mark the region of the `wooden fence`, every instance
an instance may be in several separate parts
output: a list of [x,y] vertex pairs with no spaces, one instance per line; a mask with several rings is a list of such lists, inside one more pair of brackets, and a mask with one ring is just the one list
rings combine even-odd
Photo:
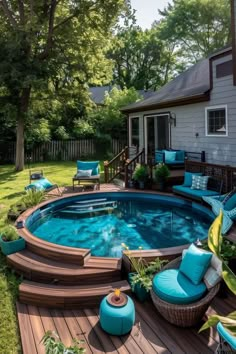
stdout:
[[[52,161],[69,161],[73,161],[82,158],[92,157],[101,154],[99,146],[94,139],[82,139],[78,140],[69,140],[65,141],[57,140],[41,144],[33,149],[32,151],[25,151],[25,157],[26,163],[29,158],[31,162]],[[0,164],[7,163],[14,163],[15,159],[16,143],[14,142],[0,142]],[[110,154],[117,155],[124,147],[128,143],[124,140],[112,139],[111,148]]]

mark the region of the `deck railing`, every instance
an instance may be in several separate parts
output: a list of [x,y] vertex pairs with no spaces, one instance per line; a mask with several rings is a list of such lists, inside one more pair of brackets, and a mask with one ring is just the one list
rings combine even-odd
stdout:
[[129,187],[129,182],[132,178],[135,168],[137,164],[137,163],[144,164],[145,162],[145,151],[143,148],[135,157],[130,160],[126,160],[124,168],[125,184],[125,188]]
[[129,147],[128,149],[127,145],[125,148],[110,161],[104,161],[104,175],[105,183],[109,183],[121,173],[124,169],[125,163],[128,158]]

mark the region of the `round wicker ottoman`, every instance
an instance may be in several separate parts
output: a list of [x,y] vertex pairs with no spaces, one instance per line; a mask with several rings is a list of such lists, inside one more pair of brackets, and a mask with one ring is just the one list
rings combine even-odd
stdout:
[[131,298],[127,296],[127,303],[123,306],[119,306],[119,307],[111,305],[107,300],[107,295],[102,301],[100,305],[100,323],[103,330],[112,335],[122,335],[126,334],[131,331],[133,325],[135,321],[135,309],[134,304]]

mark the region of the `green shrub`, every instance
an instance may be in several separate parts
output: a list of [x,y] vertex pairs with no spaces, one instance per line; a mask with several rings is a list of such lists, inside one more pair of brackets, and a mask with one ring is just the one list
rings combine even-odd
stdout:
[[40,203],[45,200],[45,192],[43,191],[36,191],[32,189],[28,190],[26,195],[22,198],[22,201],[28,209],[29,208],[38,205]]
[[155,179],[158,182],[162,181],[162,182],[166,180],[169,177],[170,173],[168,166],[163,163],[159,163],[155,169],[154,173]]
[[6,242],[10,241],[14,241],[20,238],[19,237],[19,236],[16,228],[12,225],[8,225],[1,229],[0,233],[2,236],[3,241],[7,241]]
[[136,165],[132,178],[136,181],[141,182],[142,182],[146,181],[148,177],[148,171],[147,166],[139,164]]

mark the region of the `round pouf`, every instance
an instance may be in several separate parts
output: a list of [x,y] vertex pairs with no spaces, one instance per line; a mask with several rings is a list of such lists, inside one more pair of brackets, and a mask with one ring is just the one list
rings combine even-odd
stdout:
[[119,307],[109,304],[106,297],[103,299],[100,305],[100,323],[103,330],[112,335],[123,335],[128,333],[132,328],[134,324],[135,320],[135,309],[134,304],[131,298],[127,296],[128,300],[124,306]]

